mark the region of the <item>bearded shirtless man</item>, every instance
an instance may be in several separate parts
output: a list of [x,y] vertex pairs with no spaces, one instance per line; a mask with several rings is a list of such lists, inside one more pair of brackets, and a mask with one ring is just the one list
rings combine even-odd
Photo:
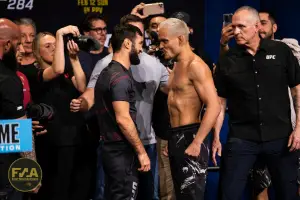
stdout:
[[[210,70],[203,60],[192,52],[191,48],[188,41],[189,30],[187,26],[183,21],[174,18],[170,18],[160,24],[159,29],[159,33],[160,47],[164,53],[165,59],[174,59],[176,63],[174,68],[169,78],[168,89],[169,87],[168,100],[168,106],[171,125],[168,149],[172,175],[177,200],[187,199],[191,200],[196,199],[204,199],[204,195],[207,172],[208,160],[208,151],[206,137],[213,127],[220,112],[220,105]],[[202,120],[200,118],[200,113],[204,105],[206,105],[206,111]]]

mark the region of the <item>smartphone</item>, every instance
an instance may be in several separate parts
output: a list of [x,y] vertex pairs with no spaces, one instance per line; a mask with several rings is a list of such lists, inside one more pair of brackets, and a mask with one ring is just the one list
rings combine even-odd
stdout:
[[232,18],[233,14],[231,13],[227,14],[223,14],[223,25],[225,26],[231,23],[232,23]]
[[152,15],[163,14],[165,12],[164,7],[164,3],[160,2],[159,3],[145,4],[144,8],[143,9],[143,14],[146,15]]

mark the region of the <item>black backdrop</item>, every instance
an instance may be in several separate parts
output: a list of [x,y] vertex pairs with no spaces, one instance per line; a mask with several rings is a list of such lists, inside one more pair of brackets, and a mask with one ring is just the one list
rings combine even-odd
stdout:
[[[0,0],[1,17],[5,17],[13,20],[22,17],[28,17],[33,19],[37,25],[37,31],[48,31],[54,33],[59,28],[70,24],[75,25],[79,25],[84,16],[84,12],[89,10],[91,11],[102,12],[108,23],[108,30],[110,32],[114,25],[117,24],[122,16],[129,13],[134,6],[141,2],[138,0]],[[167,14],[170,14],[176,11],[184,11],[190,14],[192,18],[192,22],[191,23],[195,30],[195,42],[202,47],[204,35],[203,29],[204,27],[204,0],[163,0]],[[144,3],[152,3],[157,1],[149,0],[145,0]]]

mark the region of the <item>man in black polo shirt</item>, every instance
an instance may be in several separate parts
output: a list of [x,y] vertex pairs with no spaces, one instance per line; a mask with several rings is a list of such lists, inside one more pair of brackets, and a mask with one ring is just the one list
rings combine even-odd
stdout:
[[101,127],[101,134],[104,140],[103,149],[103,165],[106,177],[105,190],[105,199],[110,200],[136,199],[138,183],[137,158],[138,158],[140,165],[139,171],[150,171],[150,160],[139,137],[135,121],[136,114],[135,101],[135,90],[134,81],[129,70],[131,64],[136,65],[140,62],[138,54],[142,52],[143,38],[143,34],[137,27],[130,25],[120,26],[116,26],[112,35],[111,43],[114,51],[113,57],[111,62],[100,74],[95,87],[95,108],[97,109],[99,126]]
[[[219,132],[223,122],[224,114],[227,102],[230,120],[229,125],[230,129],[229,136],[223,155],[223,161],[221,169],[221,195],[223,200],[237,200],[241,199],[247,180],[248,172],[258,158],[264,160],[270,172],[275,190],[277,198],[281,200],[289,200],[300,199],[297,195],[297,177],[298,159],[296,150],[300,148],[300,117],[299,108],[300,104],[299,100],[300,96],[300,68],[298,62],[293,55],[289,47],[283,43],[270,40],[259,39],[259,16],[256,10],[250,7],[242,7],[235,12],[232,21],[232,25],[237,45],[235,48],[231,48],[224,56],[220,58],[216,71],[215,78],[215,82],[222,105],[223,109],[215,126],[215,134]],[[297,118],[295,131],[292,129],[288,88],[291,88]]]
[[[15,119],[26,119],[25,113],[23,105],[23,87],[21,81],[16,73],[17,68],[17,64],[16,53],[19,48],[23,48],[21,44],[21,40],[20,33],[18,26],[9,20],[2,18],[0,20],[0,120]],[[35,151],[25,153],[20,154],[16,153],[6,154],[0,154],[0,199],[17,200],[22,200],[22,193],[15,191],[10,184],[8,180],[8,171],[11,164],[17,159],[21,157],[26,157],[35,160]],[[39,190],[37,188],[36,192]]]

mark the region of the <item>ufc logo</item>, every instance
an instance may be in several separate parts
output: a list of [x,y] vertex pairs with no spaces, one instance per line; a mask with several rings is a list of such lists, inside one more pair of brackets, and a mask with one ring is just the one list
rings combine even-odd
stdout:
[[266,55],[266,59],[268,60],[272,59],[275,60],[276,59],[276,55]]

